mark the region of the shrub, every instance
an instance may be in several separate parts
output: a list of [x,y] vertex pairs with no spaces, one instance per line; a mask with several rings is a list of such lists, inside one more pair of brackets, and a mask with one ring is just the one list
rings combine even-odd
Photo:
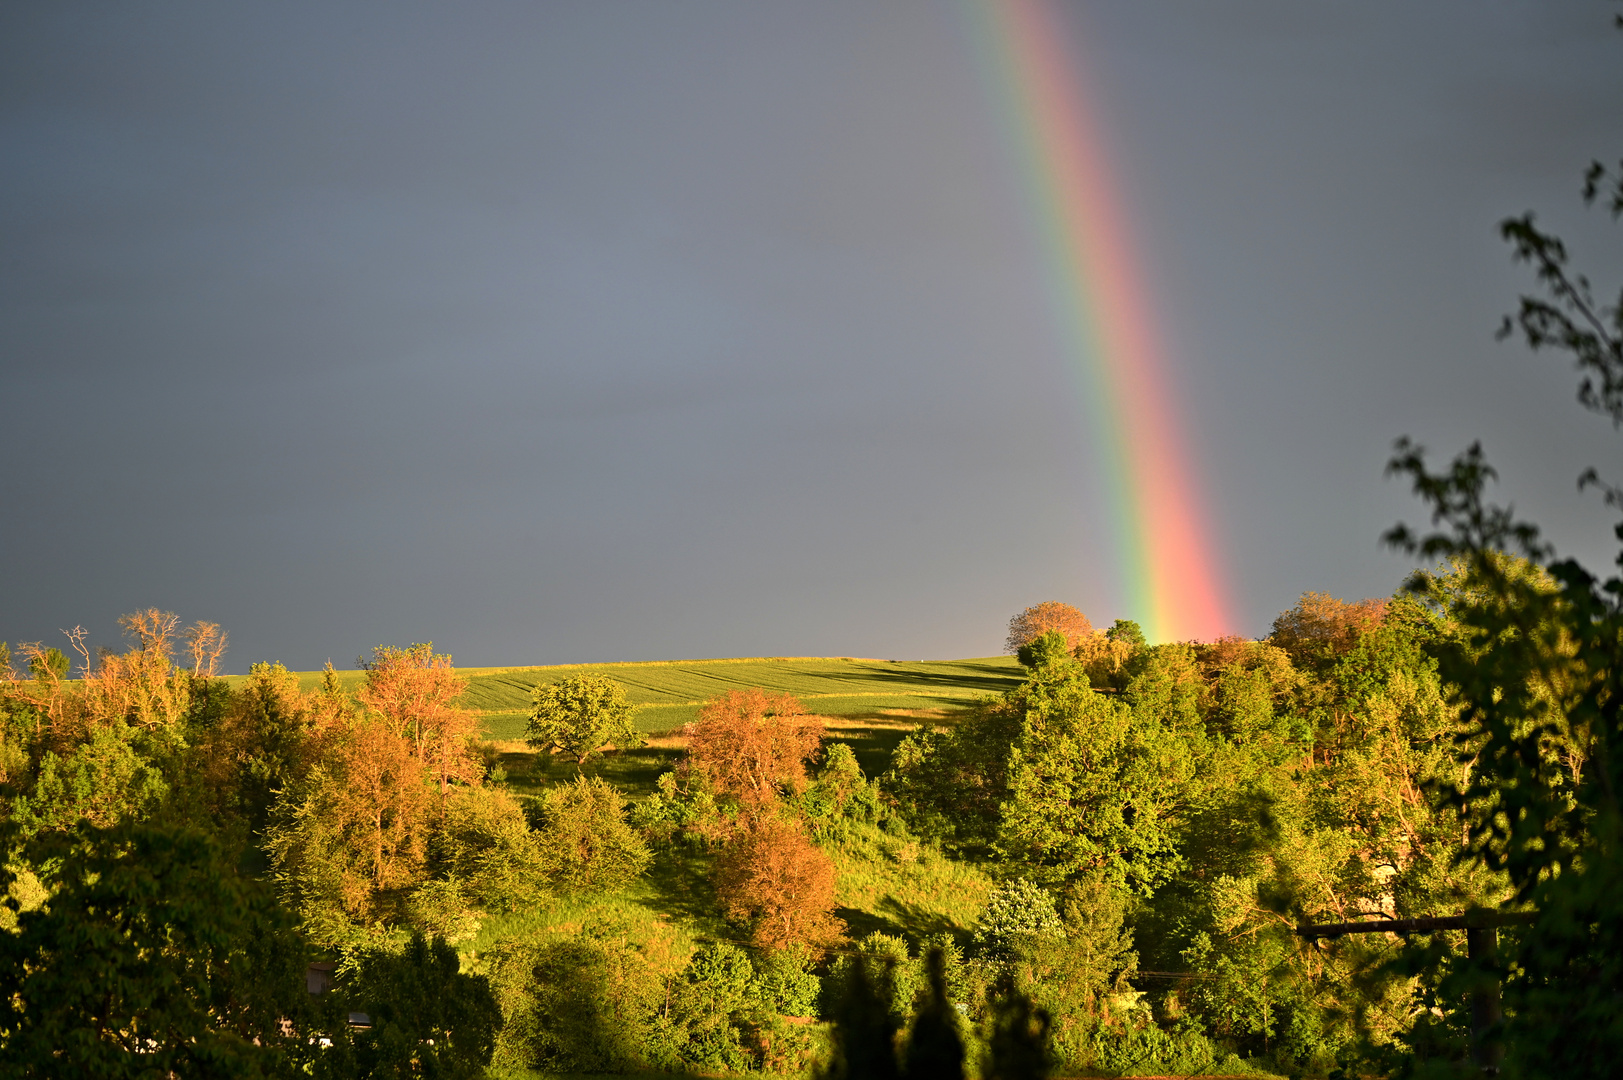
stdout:
[[797,807],[817,823],[818,836],[843,835],[841,824],[848,821],[875,824],[883,813],[878,786],[867,780],[850,746],[842,742],[834,742],[827,747],[823,762],[817,771],[816,778],[796,802]]
[[764,1018],[753,966],[743,951],[728,943],[720,942],[706,945],[696,951],[672,987],[665,1018],[667,1022],[664,1038],[675,1063],[712,1070],[745,1071],[757,1064],[748,1044]]
[[1063,928],[1052,894],[1022,877],[1007,883],[990,897],[980,919],[974,938],[975,945],[984,954],[995,959],[1006,959],[1012,956],[1016,945],[1027,939],[1043,937],[1063,937]]
[[650,1045],[665,983],[640,950],[622,941],[581,937],[539,945],[509,945],[497,950],[490,959],[495,994],[505,1020],[498,1038],[492,1064],[503,1069],[536,1068],[561,1072],[621,1071],[650,1063]]
[[609,891],[622,887],[646,868],[652,856],[645,842],[626,821],[625,801],[614,787],[600,778],[581,776],[572,783],[554,787],[544,794],[539,844],[547,862],[550,880],[561,890],[574,892]]
[[437,876],[458,878],[470,899],[491,911],[512,911],[545,891],[549,867],[540,836],[531,830],[518,803],[510,794],[496,788],[460,787],[449,802],[446,815],[430,844],[431,860]]
[[461,973],[457,952],[442,938],[427,939],[417,933],[401,953],[373,952],[362,958],[357,968],[353,998],[371,1018],[372,1028],[353,1037],[358,1076],[424,1075],[455,1080],[474,1080],[485,1075],[485,1066],[490,1063],[502,1017],[486,977]]
[[[915,999],[923,988],[923,968],[902,938],[876,931],[862,938],[854,951],[841,955],[831,966],[826,1012],[836,1016],[850,1008],[849,995],[856,994],[884,1011],[896,1027],[903,1025],[912,1013]],[[860,968],[860,976],[855,972],[852,968]]]

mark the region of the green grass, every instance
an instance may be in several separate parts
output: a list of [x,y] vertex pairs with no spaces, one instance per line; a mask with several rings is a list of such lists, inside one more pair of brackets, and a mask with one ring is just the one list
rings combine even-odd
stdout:
[[[522,667],[461,669],[470,682],[462,704],[481,715],[484,737],[494,741],[521,740],[526,725],[534,686],[581,674],[607,675],[624,685],[635,707],[635,726],[644,733],[672,731],[695,719],[702,704],[731,690],[753,687],[796,695],[810,712],[842,720],[883,720],[906,712],[946,717],[965,708],[982,696],[1000,694],[1018,685],[1024,673],[1012,656],[957,660],[908,662],[850,658],[765,658],[641,662]],[[343,670],[336,673],[343,688],[353,692],[364,680],[364,670]],[[312,690],[321,684],[322,672],[298,672],[301,689]],[[235,687],[245,677],[235,676],[227,681]]]
[[634,705],[697,705],[731,690],[755,687],[809,699],[896,698],[933,698],[959,702],[989,693],[1000,693],[1019,683],[1022,671],[1012,656],[952,661],[906,662],[844,658],[784,658],[647,662],[494,669],[464,669],[471,681],[466,704],[476,709],[494,712],[528,710],[533,686],[581,674],[604,675],[624,684]]
[[702,704],[731,690],[753,687],[796,695],[810,712],[837,718],[872,718],[901,711],[941,714],[961,710],[982,696],[1001,693],[1018,684],[1023,672],[1010,656],[953,661],[903,662],[841,658],[800,658],[684,661],[469,670],[470,684],[464,703],[482,714],[487,739],[504,740],[522,738],[534,686],[581,674],[609,676],[624,685],[636,709],[635,724],[642,733],[672,731],[695,719]]
[[961,937],[973,928],[995,883],[975,865],[949,860],[938,849],[914,839],[892,836],[874,826],[850,825],[843,838],[823,844],[835,864],[837,914],[846,921],[853,941],[877,930],[917,942],[942,933]]

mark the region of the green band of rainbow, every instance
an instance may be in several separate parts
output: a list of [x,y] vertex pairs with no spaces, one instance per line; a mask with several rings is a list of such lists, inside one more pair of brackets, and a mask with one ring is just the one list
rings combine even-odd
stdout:
[[1074,61],[1067,53],[1061,27],[1046,0],[964,0],[985,70],[1020,163],[1031,217],[1044,248],[1053,306],[1107,487],[1124,604],[1152,641],[1216,638],[1233,627],[1211,554],[1216,539],[1201,510],[1169,379],[1121,203],[1113,189],[1102,142],[1086,108]]

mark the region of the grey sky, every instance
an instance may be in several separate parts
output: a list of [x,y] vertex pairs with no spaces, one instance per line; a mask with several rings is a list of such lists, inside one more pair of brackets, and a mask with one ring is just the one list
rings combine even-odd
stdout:
[[[8,4],[0,12],[0,444],[5,456],[0,559],[0,640],[48,638],[77,622],[111,645],[118,613],[153,604],[228,627],[231,671],[263,658],[303,667],[428,638],[467,665],[778,654],[943,657],[997,652],[1008,615],[1040,599],[1069,599],[1102,624],[1125,612],[1083,411],[1070,388],[1014,170],[959,7],[948,3],[588,2],[564,4]],[[1381,471],[1392,438],[1407,432],[1442,454],[1482,437],[1511,497],[1568,549],[1603,563],[1608,514],[1572,484],[1581,467],[1617,463],[1616,435],[1573,405],[1571,375],[1491,336],[1526,280],[1494,233],[1502,216],[1536,208],[1601,283],[1623,276],[1618,229],[1576,195],[1588,160],[1623,154],[1623,39],[1604,0],[1309,3],[1112,0],[1068,7],[1172,355],[1241,632],[1256,635],[1305,588],[1352,596],[1390,593],[1407,567],[1377,536],[1418,509]]]

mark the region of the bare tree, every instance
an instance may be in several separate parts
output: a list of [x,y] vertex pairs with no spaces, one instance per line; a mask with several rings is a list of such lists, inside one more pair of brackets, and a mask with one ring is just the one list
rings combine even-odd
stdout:
[[200,620],[187,629],[184,635],[193,664],[192,672],[194,676],[213,678],[218,674],[219,661],[227,646],[228,635],[218,624]]

